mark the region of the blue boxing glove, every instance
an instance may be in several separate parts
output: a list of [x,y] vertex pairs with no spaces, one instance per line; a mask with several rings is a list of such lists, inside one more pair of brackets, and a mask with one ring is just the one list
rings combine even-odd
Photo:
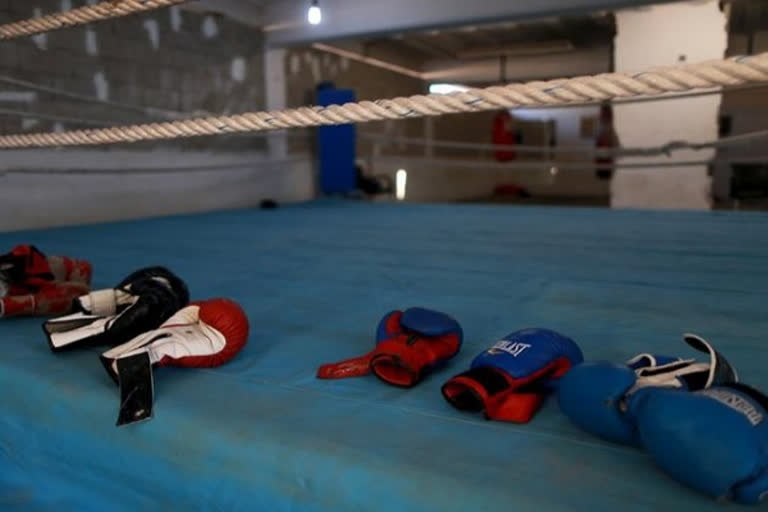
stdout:
[[478,412],[483,411],[488,419],[521,423],[530,421],[549,392],[554,388],[556,381],[573,366],[583,362],[582,352],[573,340],[558,333],[547,329],[526,329],[510,334],[476,357],[468,371],[453,377],[442,386],[442,393],[446,400],[459,410]]
[[636,418],[640,438],[657,465],[672,477],[714,498],[729,498],[745,504],[756,504],[768,495],[768,397],[742,383],[723,386],[717,386],[691,393],[678,390],[660,389],[649,391],[631,405],[631,412]]
[[706,340],[691,334],[685,334],[684,339],[691,347],[709,354],[709,362],[704,363],[691,359],[675,359],[670,357],[642,354],[623,364],[604,362],[585,363],[574,368],[562,378],[558,391],[558,398],[561,409],[571,421],[586,431],[609,441],[641,447],[635,416],[631,410],[632,402],[650,390],[661,388],[683,389],[690,391],[706,389],[714,385],[737,382],[737,374],[730,364]]

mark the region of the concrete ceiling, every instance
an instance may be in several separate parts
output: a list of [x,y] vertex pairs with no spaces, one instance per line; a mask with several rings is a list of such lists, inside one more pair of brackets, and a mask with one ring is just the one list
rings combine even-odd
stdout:
[[271,46],[307,45],[316,42],[326,42],[352,38],[373,38],[400,32],[435,30],[492,23],[528,21],[549,17],[577,16],[623,8],[643,6],[656,3],[665,3],[673,0],[441,0],[319,0],[325,14],[323,22],[317,26],[310,26],[304,21],[308,0],[270,2],[263,5],[267,27],[267,43]]
[[201,0],[189,4],[189,8],[216,11],[231,15],[240,21],[262,28],[265,32],[267,44],[274,47],[299,45],[353,38],[373,38],[400,32],[446,29],[452,27],[514,21],[533,20],[538,18],[568,16],[675,1],[672,0],[438,0],[319,0],[324,12],[324,22],[318,26],[309,26],[305,20],[309,0]]
[[611,46],[615,33],[615,24],[612,14],[589,16],[577,16],[539,20],[526,23],[516,22],[506,22],[439,29],[392,34],[386,36],[360,40],[364,49],[369,52],[386,47],[422,62],[447,59],[468,60],[502,56],[515,57],[562,53],[582,49]]
[[[274,45],[308,44],[319,41],[333,41],[353,37],[376,41],[381,38],[402,37],[403,33],[428,31],[432,43],[418,48],[420,35],[411,36],[412,50],[429,53],[431,57],[440,57],[434,52],[445,54],[458,45],[475,45],[477,38],[498,39],[505,43],[517,37],[530,41],[532,31],[539,31],[548,41],[557,39],[556,31],[565,32],[568,39],[591,37],[590,24],[595,28],[594,36],[602,38],[605,29],[586,14],[674,1],[670,0],[511,0],[405,0],[319,0],[326,13],[326,22],[323,27],[309,27],[303,19],[310,0],[198,0],[182,5],[184,9],[222,13],[266,31],[268,42]],[[760,31],[768,31],[768,0],[721,0],[730,7],[730,32],[736,34],[748,34]],[[543,20],[539,23],[535,21],[543,16],[573,15],[564,24],[556,25]],[[376,14],[383,4],[388,16],[382,18]],[[435,30],[449,35],[437,39],[433,37]],[[516,29],[520,21],[533,22]]]
[[503,22],[388,34],[375,37],[349,39],[313,45],[316,49],[333,53],[340,50],[347,53],[342,55],[364,61],[371,65],[395,65],[409,75],[433,82],[451,82],[480,85],[515,80],[530,80],[607,72],[612,64],[612,45],[615,34],[615,22],[613,14],[608,14],[541,19],[531,22]]

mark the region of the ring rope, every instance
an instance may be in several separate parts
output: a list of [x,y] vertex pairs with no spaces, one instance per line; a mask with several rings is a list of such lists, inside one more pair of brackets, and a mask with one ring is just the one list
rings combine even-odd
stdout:
[[115,121],[98,120],[87,118],[77,118],[52,114],[21,110],[14,109],[0,108],[0,116],[8,116],[12,117],[65,123],[87,125],[102,127],[112,125]]
[[[638,147],[619,147],[613,148],[578,145],[566,146],[509,145],[466,142],[461,141],[387,135],[374,132],[361,131],[357,134],[361,139],[384,145],[391,144],[403,144],[411,146],[429,146],[433,148],[442,148],[472,150],[484,152],[490,151],[507,150],[523,153],[553,155],[564,154],[577,154],[581,156],[645,157],[660,156],[670,156],[672,152],[686,149],[696,151],[700,150],[725,148],[763,141],[768,138],[768,130],[760,130],[732,136],[723,137],[705,142],[693,142],[685,140],[673,140],[662,145]],[[66,123],[90,125],[103,127],[113,125],[116,121],[99,120],[81,117],[77,118],[22,110],[0,108],[0,116],[24,117],[28,118]],[[284,136],[308,138],[312,135],[298,129],[231,134],[236,137],[263,137]]]
[[109,0],[92,5],[88,5],[70,10],[0,25],[0,40],[8,40],[37,34],[128,15],[133,13],[147,11],[183,3],[190,0]]
[[6,84],[18,88],[30,90],[61,97],[80,102],[102,105],[117,109],[133,111],[142,114],[147,117],[158,118],[164,120],[171,120],[211,114],[203,111],[188,113],[172,110],[146,106],[135,105],[107,100],[101,99],[95,96],[82,94],[21,79],[0,74],[0,83]]
[[[686,149],[695,151],[707,149],[727,148],[755,142],[760,142],[768,138],[768,130],[760,130],[732,136],[728,136],[705,142],[693,142],[685,140],[673,140],[665,144],[654,146],[605,148],[580,145],[566,146],[507,145],[467,142],[452,140],[430,139],[418,137],[395,136],[363,131],[358,134],[361,139],[380,144],[403,144],[411,146],[428,146],[435,148],[474,150],[482,152],[504,150],[515,151],[521,153],[552,155],[567,154],[577,154],[583,157],[596,156],[609,157],[640,157],[669,156],[672,152]],[[115,121],[98,120],[87,118],[78,118],[12,109],[0,108],[0,116],[24,117],[34,119],[97,126],[111,126]],[[284,136],[308,138],[312,135],[295,129],[232,134],[232,136],[249,137],[261,137]]]
[[525,153],[564,154],[573,154],[596,156],[635,157],[668,156],[673,152],[683,150],[698,150],[725,148],[768,139],[768,130],[760,130],[742,134],[724,137],[704,142],[693,142],[685,140],[673,140],[662,145],[642,147],[625,147],[613,148],[586,146],[559,146],[511,145],[494,144],[432,139],[416,137],[394,136],[365,132],[359,134],[360,138],[382,144],[403,144],[413,146],[430,146],[434,148],[463,149],[467,150],[490,151],[504,150]]
[[[467,167],[475,171],[491,170],[538,171],[551,172],[553,167],[558,171],[589,172],[596,170],[611,170],[615,169],[630,170],[659,169],[657,168],[672,169],[698,166],[761,163],[768,159],[768,155],[740,158],[732,157],[701,160],[692,160],[665,162],[597,163],[593,161],[568,161],[546,160],[507,162],[503,163],[472,160],[440,159],[410,157],[407,161],[419,164],[416,168],[423,168],[429,165],[438,165],[442,168],[450,167],[457,168]],[[258,166],[252,161],[241,163],[210,164],[154,167],[87,168],[79,167],[26,167],[18,165],[6,166],[0,163],[0,176],[9,175],[122,175],[201,172],[252,171]],[[403,163],[402,157],[389,157],[385,156],[376,158],[377,162],[392,163]]]
[[741,85],[756,82],[768,82],[768,52],[755,55],[651,69],[637,74],[613,73],[554,80],[520,83],[469,90],[448,95],[432,94],[327,106],[304,107],[270,112],[266,111],[154,123],[53,133],[19,134],[0,136],[0,149],[34,147],[96,145],[244,132],[255,132],[297,127],[359,123],[381,120],[401,119],[542,105],[558,105],[589,101],[605,101],[615,98],[626,98],[717,87]]

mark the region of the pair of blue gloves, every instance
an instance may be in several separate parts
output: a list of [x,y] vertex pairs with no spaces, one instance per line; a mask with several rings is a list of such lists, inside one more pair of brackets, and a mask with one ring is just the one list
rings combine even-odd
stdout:
[[709,363],[642,353],[623,364],[600,362],[584,363],[573,368],[559,381],[558,396],[561,409],[574,423],[586,431],[609,441],[644,448],[659,467],[673,478],[717,499],[728,499],[745,504],[756,504],[768,495],[768,397],[756,390],[739,382],[736,371],[709,343],[698,336],[688,334],[683,337],[687,343],[698,350],[709,354]]

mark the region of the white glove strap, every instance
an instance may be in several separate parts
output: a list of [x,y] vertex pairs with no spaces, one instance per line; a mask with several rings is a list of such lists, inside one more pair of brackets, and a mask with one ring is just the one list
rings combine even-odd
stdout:
[[83,310],[96,315],[105,316],[116,315],[118,306],[131,305],[138,301],[138,297],[117,289],[103,289],[91,292],[78,298],[78,300]]
[[683,386],[683,382],[680,378],[690,374],[709,372],[710,364],[708,363],[695,362],[694,360],[680,360],[664,365],[636,370],[637,379],[634,385],[627,393],[628,396],[645,387],[674,388],[679,388]]
[[83,313],[76,313],[45,322],[44,326],[49,338],[52,347],[56,348],[60,348],[79,341],[86,338],[103,333],[109,327],[109,323],[113,317],[106,317],[95,315],[90,315]]
[[653,354],[647,353],[641,353],[630,359],[625,362],[626,366],[631,366],[636,364],[644,360],[647,362],[644,366],[650,366],[654,367],[658,365],[655,358]]

